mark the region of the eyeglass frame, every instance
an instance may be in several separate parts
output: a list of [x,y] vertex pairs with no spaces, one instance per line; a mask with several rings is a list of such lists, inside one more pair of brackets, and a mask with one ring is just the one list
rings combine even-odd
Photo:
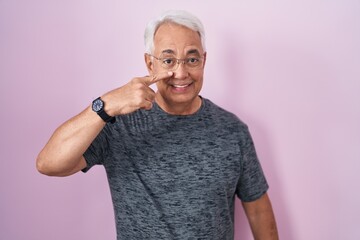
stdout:
[[[203,65],[205,63],[203,62],[198,66],[202,66],[198,68],[197,67],[197,66],[193,68],[190,67],[190,68],[186,65],[186,59],[187,61],[190,57],[188,58],[180,59],[173,57],[171,57],[171,59],[177,60],[176,61],[176,68],[174,65],[174,68],[168,69],[166,70],[174,71],[178,69],[181,62],[182,63],[183,63],[186,68],[187,69],[200,69],[204,67]],[[161,61],[168,58],[165,57],[166,58],[157,57],[151,54],[147,53],[145,54],[147,55],[154,58],[159,61]],[[204,53],[199,56],[198,59],[203,59],[206,53],[205,51]],[[167,69],[162,66],[162,62],[161,65],[161,67],[165,69]],[[169,58],[170,60],[170,56]]]

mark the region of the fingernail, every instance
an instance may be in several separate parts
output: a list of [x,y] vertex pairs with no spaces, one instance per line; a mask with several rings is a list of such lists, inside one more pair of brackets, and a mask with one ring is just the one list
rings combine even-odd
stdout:
[[173,72],[169,71],[168,74],[169,76],[173,75]]

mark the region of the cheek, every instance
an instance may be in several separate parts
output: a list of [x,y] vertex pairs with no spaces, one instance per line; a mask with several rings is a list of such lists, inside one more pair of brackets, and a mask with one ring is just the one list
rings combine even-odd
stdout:
[[198,82],[202,82],[203,78],[203,72],[197,72],[199,73],[194,73],[189,76],[194,80]]
[[159,63],[158,65],[155,61],[155,63],[153,63],[153,74],[156,74],[160,72],[161,72],[165,71],[163,70],[162,69],[159,65]]
[[156,86],[158,90],[164,89],[166,86],[166,82],[165,84],[164,80],[160,80],[160,81],[156,83]]

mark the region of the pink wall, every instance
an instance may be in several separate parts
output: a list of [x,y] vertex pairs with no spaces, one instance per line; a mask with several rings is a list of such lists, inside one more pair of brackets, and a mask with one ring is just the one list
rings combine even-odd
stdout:
[[[270,192],[282,239],[309,240],[360,239],[359,227],[360,217],[359,202],[360,136],[360,2],[355,0],[259,1],[150,1],[95,1],[1,0],[0,5],[0,133],[1,166],[0,171],[0,239],[54,240],[73,239],[114,239],[115,231],[111,201],[104,171],[99,167],[86,174],[79,174],[66,178],[49,178],[36,173],[34,162],[37,154],[58,125],[84,108],[95,98],[106,91],[124,84],[133,77],[146,75],[143,59],[143,30],[149,19],[166,9],[186,9],[200,17],[206,28],[208,57],[203,95],[240,116],[250,127],[265,171],[271,186]],[[238,203],[236,214],[236,239],[251,239],[248,226]]]

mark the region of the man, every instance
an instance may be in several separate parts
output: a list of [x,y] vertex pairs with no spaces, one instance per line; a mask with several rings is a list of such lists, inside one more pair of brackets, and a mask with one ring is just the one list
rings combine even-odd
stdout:
[[[235,194],[241,199],[255,239],[278,239],[276,225],[271,205],[267,193],[268,186],[256,154],[247,126],[232,114],[222,109],[199,95],[202,86],[206,54],[204,46],[204,32],[201,22],[189,13],[181,11],[169,11],[148,24],[145,33],[146,54],[145,60],[149,76],[135,78],[125,85],[109,92],[94,101],[88,108],[59,127],[39,155],[37,161],[37,168],[41,173],[56,176],[65,176],[73,174],[81,170],[85,172],[98,163],[103,165],[106,170],[114,206],[118,239],[233,239],[234,224],[234,206]],[[150,88],[153,84],[157,84],[157,93]]]

